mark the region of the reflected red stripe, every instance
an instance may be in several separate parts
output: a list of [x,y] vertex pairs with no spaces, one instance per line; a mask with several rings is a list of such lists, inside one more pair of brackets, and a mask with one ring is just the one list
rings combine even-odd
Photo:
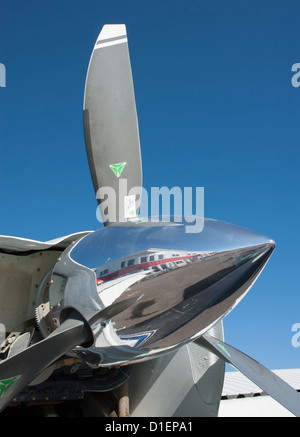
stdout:
[[118,270],[100,278],[99,278],[99,282],[101,281],[100,280],[105,281],[111,280],[127,274],[132,273],[152,267],[164,264],[171,262],[174,262],[182,260],[195,258],[201,255],[202,254],[198,254],[194,255],[168,258],[160,260],[152,261],[147,262],[125,267]]

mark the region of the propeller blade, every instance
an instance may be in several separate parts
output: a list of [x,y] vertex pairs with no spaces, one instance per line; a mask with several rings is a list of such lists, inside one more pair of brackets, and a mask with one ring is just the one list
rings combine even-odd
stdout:
[[91,340],[91,333],[90,329],[84,320],[80,318],[77,312],[73,312],[68,319],[47,338],[29,347],[18,354],[4,360],[0,364],[0,411],[2,411],[13,399],[19,393],[37,376],[46,368],[68,351],[81,344]]
[[123,311],[136,302],[139,298],[135,297],[123,301],[111,304],[91,317],[87,323],[79,313],[73,307],[65,308],[61,316],[62,324],[52,333],[45,339],[29,347],[17,354],[0,362],[0,412],[37,376],[50,365],[67,352],[80,345],[91,345],[93,342],[93,336],[90,328],[97,324],[109,319]]
[[[101,213],[104,225],[124,221],[137,215],[139,207],[142,183],[142,174],[140,144],[133,83],[125,25],[104,25],[94,47],[89,64],[85,87],[83,120],[86,148],[94,188]],[[133,187],[138,187],[135,191],[128,194]]]
[[259,387],[296,416],[300,418],[300,394],[274,373],[247,355],[231,346],[207,334],[205,334],[196,341],[196,342],[222,358],[227,362],[231,364]]

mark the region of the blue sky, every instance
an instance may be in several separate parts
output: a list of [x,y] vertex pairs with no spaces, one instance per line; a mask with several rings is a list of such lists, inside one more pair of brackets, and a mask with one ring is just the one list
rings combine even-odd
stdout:
[[92,48],[103,24],[126,23],[127,29],[139,123],[143,165],[144,186],[149,190],[151,186],[197,186],[205,188],[205,215],[249,228],[273,238],[278,245],[263,273],[247,296],[225,320],[225,339],[270,368],[300,368],[300,348],[292,348],[292,324],[300,322],[299,273],[299,187],[300,89],[291,85],[292,65],[300,61],[299,1],[237,1],[168,0],[147,2],[139,0],[79,1],[54,0],[50,2],[1,0],[0,11],[0,62],[6,65],[8,87],[0,89],[0,200],[1,204],[0,231],[1,235],[15,235],[44,241],[74,232],[100,227],[96,219],[96,204],[85,151],[82,122],[82,106],[85,77]]

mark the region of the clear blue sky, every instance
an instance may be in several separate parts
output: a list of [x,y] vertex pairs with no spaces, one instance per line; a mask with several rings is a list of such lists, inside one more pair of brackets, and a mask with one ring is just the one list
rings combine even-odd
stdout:
[[295,0],[278,1],[168,0],[73,1],[0,0],[0,62],[5,64],[7,72],[7,88],[0,88],[0,199],[1,205],[0,234],[47,240],[74,232],[99,228],[95,213],[96,204],[85,151],[82,122],[82,105],[85,77],[91,52],[103,24],[125,23],[127,27],[139,122],[145,187],[158,186],[205,186],[205,215],[253,229],[274,239],[278,246],[262,275],[247,296],[225,320],[225,337],[228,342],[244,351],[272,369],[300,367],[300,349],[291,347],[292,325],[300,321],[299,272],[299,183],[300,89],[291,85],[291,66],[300,61],[300,2]]

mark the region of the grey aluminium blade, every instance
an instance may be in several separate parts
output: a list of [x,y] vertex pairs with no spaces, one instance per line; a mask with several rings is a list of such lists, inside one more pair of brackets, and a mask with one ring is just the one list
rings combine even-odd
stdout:
[[78,313],[74,312],[68,319],[47,338],[39,342],[17,354],[0,362],[0,411],[2,411],[13,399],[20,392],[38,375],[46,368],[68,351],[81,344],[91,340],[91,330],[82,318],[78,317]]
[[231,364],[253,382],[291,412],[298,417],[300,417],[300,394],[284,381],[271,371],[253,359],[242,352],[227,344],[207,334],[205,334],[195,341],[226,361]]
[[125,25],[105,25],[100,33],[93,50],[86,79],[84,101],[84,130],[87,154],[94,188],[104,224],[108,224],[126,220],[136,216],[139,208],[142,182],[142,175],[140,145],[134,91]]

